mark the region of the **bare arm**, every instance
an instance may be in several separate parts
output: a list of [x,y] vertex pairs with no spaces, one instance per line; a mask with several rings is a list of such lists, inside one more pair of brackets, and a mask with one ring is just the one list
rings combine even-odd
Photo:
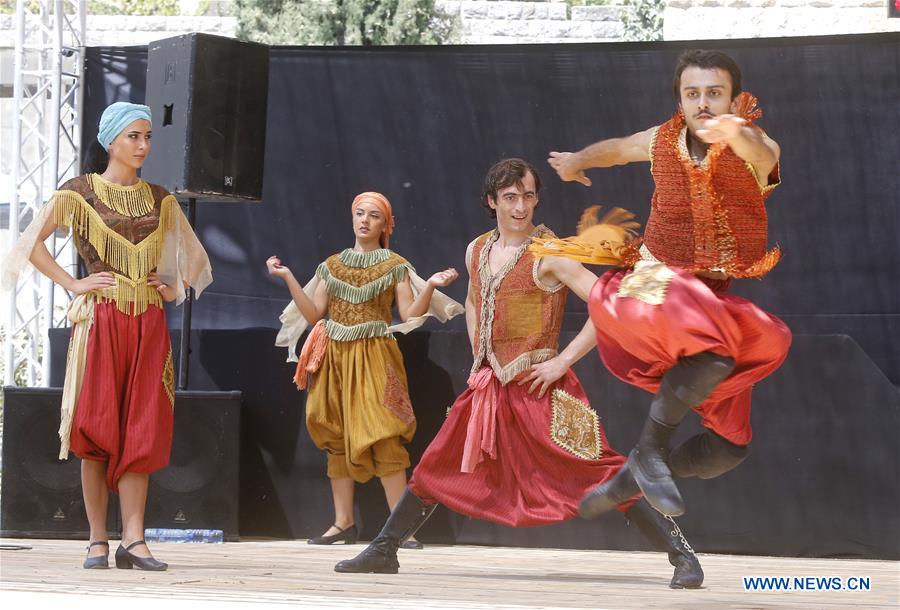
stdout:
[[711,144],[719,142],[725,142],[737,156],[752,165],[760,182],[764,185],[768,177],[775,167],[780,156],[780,148],[778,144],[757,128],[747,125],[745,120],[735,115],[728,114],[705,120],[703,129],[697,129],[697,136],[705,142]]
[[643,162],[650,161],[649,149],[655,127],[623,138],[615,138],[599,141],[575,153],[550,151],[548,162],[563,181],[576,181],[588,186],[592,185],[590,179],[584,174],[584,170],[592,168],[603,168],[635,162]]
[[478,313],[476,310],[471,279],[472,275],[471,263],[472,253],[475,241],[469,244],[466,254],[466,264],[470,279],[468,286],[467,295],[465,302],[465,314],[467,330],[473,352],[475,348],[475,331]]
[[395,293],[398,310],[401,320],[405,322],[410,318],[418,317],[424,315],[428,310],[433,293],[436,287],[445,287],[454,281],[459,276],[455,269],[451,268],[432,275],[428,280],[424,289],[414,298],[408,273],[404,277],[396,286]]
[[328,298],[324,282],[318,285],[312,298],[308,297],[290,269],[282,265],[280,259],[274,256],[269,258],[266,262],[269,273],[284,280],[291,294],[292,299],[303,317],[311,325],[315,324],[324,317],[327,310]]
[[[549,387],[565,374],[569,368],[593,349],[596,344],[596,335],[592,322],[588,319],[581,331],[559,355],[547,361],[533,366],[530,373],[520,381],[519,385],[530,382],[529,393],[540,387],[539,397],[543,397]],[[583,300],[587,301],[591,290],[597,279],[596,275],[577,262],[566,258],[558,257],[545,257],[542,261],[539,271],[541,281],[548,285],[563,283]]]
[[465,301],[465,312],[467,331],[472,349],[473,355],[475,351],[475,332],[476,328],[477,314],[472,294],[472,287],[470,282],[467,293],[467,297]]
[[36,269],[69,292],[79,295],[90,291],[115,286],[115,280],[111,272],[100,272],[81,279],[76,279],[58,264],[43,242],[58,228],[52,218],[48,218],[33,249],[29,259]]

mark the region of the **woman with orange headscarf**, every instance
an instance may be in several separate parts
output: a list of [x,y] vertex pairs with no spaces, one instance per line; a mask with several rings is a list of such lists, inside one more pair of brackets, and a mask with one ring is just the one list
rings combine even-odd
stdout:
[[[268,273],[285,280],[293,299],[280,317],[283,325],[275,345],[288,347],[289,361],[296,361],[295,348],[308,323],[314,325],[301,351],[295,378],[298,388],[308,390],[306,420],[312,441],[327,453],[327,473],[331,483],[336,521],[323,535],[309,540],[310,544],[354,543],[358,535],[353,516],[354,482],[366,482],[374,476],[380,477],[389,507],[393,509],[406,488],[406,469],[411,464],[404,444],[411,440],[417,425],[408,394],[406,374],[402,357],[392,332],[407,332],[421,325],[430,314],[444,321],[464,311],[462,306],[434,289],[452,283],[459,276],[453,268],[434,274],[426,281],[418,277],[409,262],[387,248],[394,223],[390,202],[381,193],[365,192],[356,197],[351,205],[355,245],[321,262],[314,277],[304,288],[276,255],[267,260]],[[394,303],[403,323],[391,326]]]

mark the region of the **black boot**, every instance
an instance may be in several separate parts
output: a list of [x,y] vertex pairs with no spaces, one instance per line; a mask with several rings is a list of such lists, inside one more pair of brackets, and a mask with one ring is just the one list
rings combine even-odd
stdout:
[[678,516],[684,513],[684,503],[681,495],[672,478],[671,472],[667,464],[670,439],[676,428],[660,423],[649,417],[646,421],[640,438],[637,445],[630,453],[625,467],[632,475],[636,484],[647,500],[654,508],[665,515]]
[[639,487],[651,505],[664,515],[677,516],[684,513],[684,504],[668,465],[670,439],[675,430],[691,408],[704,402],[717,385],[729,375],[734,367],[734,360],[707,351],[690,357],[680,359],[662,378],[659,389],[652,402],[650,412],[637,444],[629,455],[627,466]]
[[579,515],[586,519],[594,519],[607,512],[638,494],[640,490],[626,464],[613,477],[590,491],[581,499],[579,507]]
[[397,556],[397,548],[417,531],[433,512],[437,505],[426,506],[420,499],[407,488],[377,537],[360,553],[354,559],[339,561],[334,568],[335,572],[350,573],[380,573],[397,574],[399,567]]
[[726,473],[738,466],[749,454],[749,447],[734,444],[710,430],[705,431],[692,437],[671,451],[669,457],[669,465],[673,475],[679,478],[698,477],[704,479],[711,479]]
[[697,557],[674,520],[663,516],[652,508],[646,501],[642,499],[631,507],[625,514],[626,518],[637,526],[646,538],[659,550],[667,552],[670,564],[676,568],[669,586],[675,589],[687,588],[691,589],[700,587],[704,578],[704,573]]

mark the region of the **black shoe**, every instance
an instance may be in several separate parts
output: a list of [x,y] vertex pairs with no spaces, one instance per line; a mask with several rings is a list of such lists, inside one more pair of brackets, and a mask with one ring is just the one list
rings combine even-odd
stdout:
[[108,569],[109,567],[108,557],[109,543],[106,541],[92,541],[87,548],[89,554],[91,547],[96,546],[105,546],[107,550],[107,554],[93,557],[88,556],[83,563],[83,569]]
[[119,569],[131,569],[135,567],[142,570],[151,571],[164,571],[168,568],[168,564],[157,560],[151,557],[141,557],[130,553],[130,549],[142,544],[146,545],[145,540],[139,540],[130,544],[126,548],[120,545],[117,549],[115,556],[116,567]]
[[662,456],[658,453],[645,451],[641,452],[637,446],[629,454],[627,466],[640,490],[646,499],[656,510],[665,515],[674,516],[684,515],[685,507],[683,499]]
[[579,506],[579,513],[582,518],[589,519],[594,519],[607,512],[638,494],[640,490],[626,463],[615,476],[588,492],[582,499]]
[[347,528],[342,528],[336,524],[332,525],[340,531],[336,534],[326,535],[308,539],[308,544],[317,545],[330,545],[337,542],[344,541],[345,544],[355,544],[358,538],[358,530],[354,524]]
[[625,514],[626,518],[637,526],[654,547],[668,553],[669,562],[675,569],[669,587],[675,589],[690,589],[699,588],[702,584],[704,576],[699,560],[678,526],[671,517],[665,517],[653,509],[646,501],[642,499],[631,507]]
[[401,544],[399,548],[409,550],[420,550],[424,549],[423,543],[417,540],[411,539],[412,540],[407,540]]
[[365,549],[354,558],[337,563],[334,568],[335,572],[348,573],[383,573],[394,574],[398,572],[397,549],[415,533],[434,511],[436,505],[428,506],[407,488],[379,534]]

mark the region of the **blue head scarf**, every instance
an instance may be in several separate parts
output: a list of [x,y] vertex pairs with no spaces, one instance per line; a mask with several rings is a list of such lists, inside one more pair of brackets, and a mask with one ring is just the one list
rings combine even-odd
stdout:
[[128,125],[137,120],[144,119],[152,124],[150,107],[144,105],[134,104],[126,102],[115,102],[105,109],[100,119],[97,140],[107,152],[110,144]]

